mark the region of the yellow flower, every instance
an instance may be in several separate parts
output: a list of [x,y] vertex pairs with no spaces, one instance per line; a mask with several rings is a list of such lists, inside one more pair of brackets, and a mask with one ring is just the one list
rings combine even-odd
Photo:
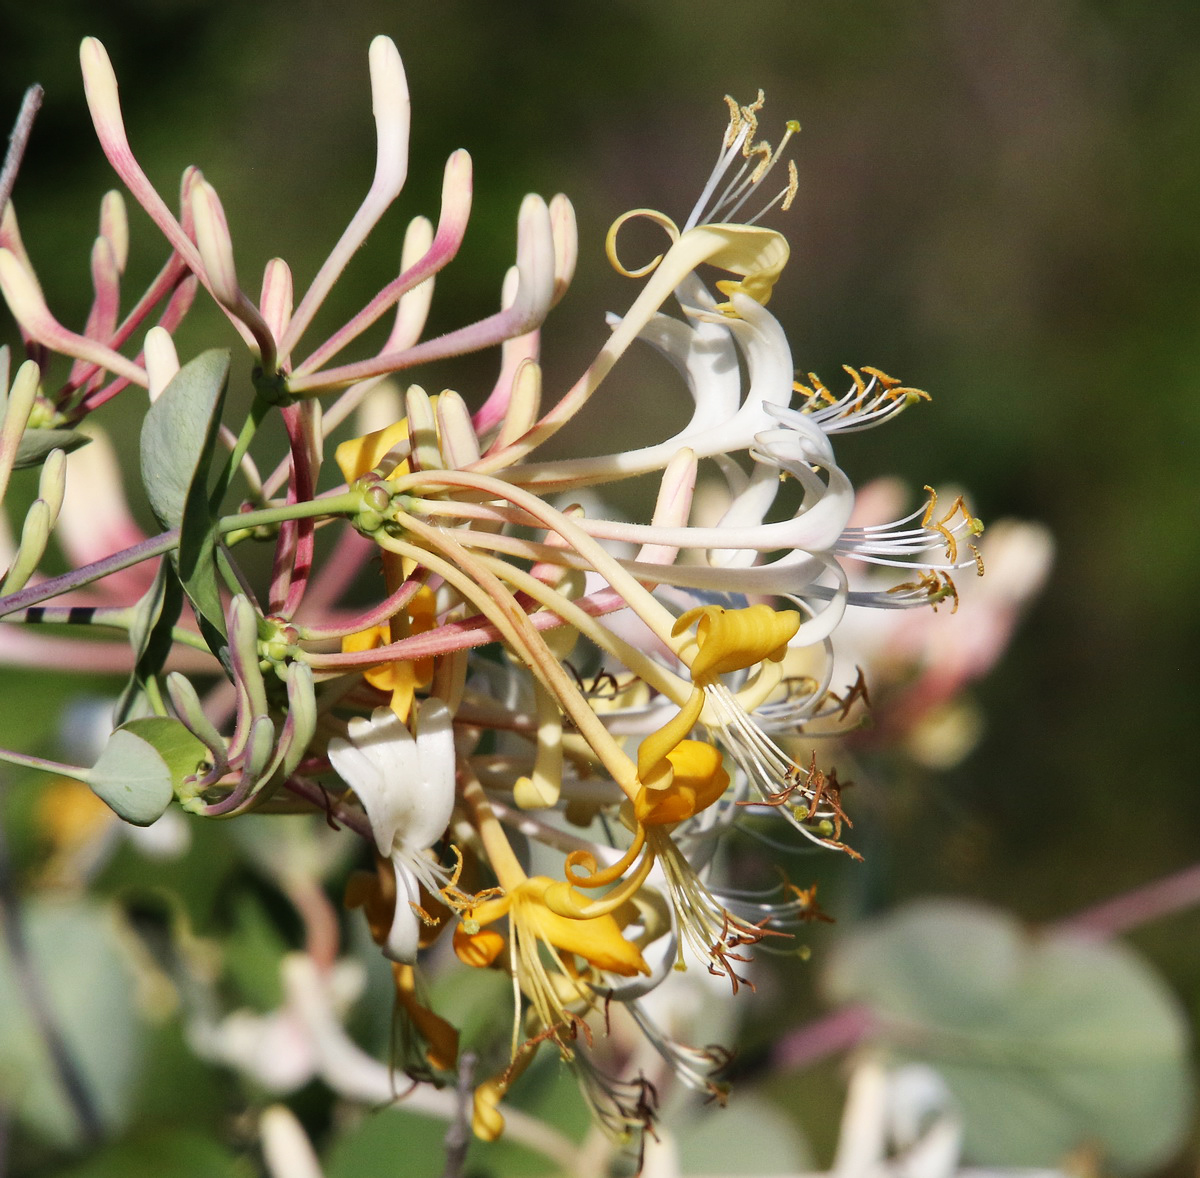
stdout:
[[683,821],[706,809],[723,795],[729,783],[729,776],[723,767],[721,753],[711,745],[693,740],[682,740],[665,755],[672,771],[667,786],[643,785],[634,806],[635,817],[641,826],[670,825]]
[[697,607],[681,615],[675,623],[673,633],[678,636],[695,623],[698,651],[691,664],[693,680],[700,687],[712,682],[720,675],[744,669],[764,661],[779,662],[785,656],[788,643],[799,629],[801,619],[797,610],[777,611],[763,603],[732,610],[713,605]]
[[[434,593],[426,587],[418,589],[409,604],[386,624],[377,625],[347,636],[342,641],[342,650],[346,652],[370,650],[433,629],[436,623],[436,605]],[[390,707],[400,720],[407,720],[416,688],[428,686],[433,677],[434,661],[432,657],[418,660],[398,660],[367,668],[363,673],[365,680],[372,686],[391,695]],[[383,561],[388,593],[394,592],[402,582],[403,574],[399,559],[384,552]]]

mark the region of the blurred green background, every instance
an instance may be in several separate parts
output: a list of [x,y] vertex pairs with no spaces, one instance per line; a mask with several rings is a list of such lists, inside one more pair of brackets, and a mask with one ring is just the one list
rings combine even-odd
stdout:
[[[766,134],[796,116],[800,196],[780,226],[794,251],[771,307],[789,333],[797,366],[834,382],[842,363],[878,365],[935,397],[886,429],[843,440],[838,456],[855,479],[896,473],[912,484],[961,484],[984,520],[1010,515],[1046,522],[1059,546],[1053,577],[998,671],[979,690],[989,727],[976,752],[953,772],[904,776],[887,844],[853,903],[873,908],[919,894],[950,892],[989,900],[1032,920],[1053,919],[1195,861],[1200,840],[1195,768],[1200,547],[1193,538],[1200,518],[1200,382],[1194,361],[1200,294],[1200,4],[1182,0],[743,0],[735,6],[692,0],[291,4],[149,0],[0,4],[0,111],[14,113],[25,85],[39,80],[48,92],[15,196],[26,244],[59,318],[78,325],[87,311],[87,259],[99,197],[114,181],[89,129],[75,50],[82,34],[99,35],[113,56],[134,151],[169,200],[185,164],[198,163],[225,201],[244,285],[253,292],[267,257],[287,257],[302,287],[367,189],[374,159],[365,53],[372,34],[391,34],[404,57],[414,104],[410,188],[340,285],[332,324],[394,274],[406,217],[436,213],[444,156],[462,145],[476,160],[475,211],[462,255],[439,283],[431,330],[454,326],[495,309],[523,192],[567,192],[579,213],[581,250],[577,282],[544,331],[548,390],[565,389],[606,335],[602,312],[626,307],[632,286],[611,272],[601,248],[608,223],[637,205],[685,217],[710,167],[725,120],[721,96],[767,91]],[[659,431],[657,372],[634,359],[586,424],[589,448],[602,428],[614,447]],[[1195,1015],[1200,988],[1200,912],[1181,913],[1134,935]],[[490,360],[416,377],[433,389],[451,382],[475,404],[491,382]],[[164,254],[145,217],[134,215],[130,288],[158,269]],[[180,342],[228,329],[197,314]],[[836,883],[821,898],[838,915]]]

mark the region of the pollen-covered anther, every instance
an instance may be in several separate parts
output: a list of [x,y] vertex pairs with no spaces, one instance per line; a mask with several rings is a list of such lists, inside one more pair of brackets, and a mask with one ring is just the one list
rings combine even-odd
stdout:
[[[936,491],[931,486],[925,485],[924,490],[931,496],[922,519],[922,527],[937,532],[945,539],[948,560],[953,564],[957,561],[958,542],[953,530],[946,526],[960,512],[964,522],[957,527],[965,526],[971,535],[976,536],[982,534],[984,527],[981,521],[970,514],[961,495],[957,496],[950,509],[939,519],[934,519],[938,498]],[[977,553],[976,564],[981,565]]]
[[948,573],[938,570],[927,570],[922,572],[916,581],[904,582],[889,588],[886,593],[897,595],[903,594],[924,595],[928,603],[936,612],[937,606],[949,598],[953,601],[951,614],[957,611],[959,600],[957,588],[952,578]]
[[825,698],[839,709],[838,721],[845,722],[855,702],[861,702],[866,709],[870,709],[871,705],[867,684],[861,667],[856,667],[856,680],[846,692],[844,696],[831,691],[827,692]]
[[793,382],[793,391],[802,394],[809,400],[820,400],[830,404],[836,404],[837,398],[824,384],[815,373],[809,372],[807,376],[812,385],[806,386],[798,380]]
[[929,393],[921,389],[904,385],[902,381],[889,375],[881,370],[872,366],[863,365],[861,370],[873,378],[884,391],[885,395],[895,399],[904,398],[910,400],[920,399],[928,401],[932,399]]

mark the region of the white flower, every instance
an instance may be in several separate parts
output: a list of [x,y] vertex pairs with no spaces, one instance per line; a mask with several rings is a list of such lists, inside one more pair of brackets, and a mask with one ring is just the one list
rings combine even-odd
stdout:
[[391,859],[396,874],[397,898],[394,917],[385,948],[389,957],[409,964],[416,960],[420,922],[414,907],[419,901],[420,884],[435,893],[448,882],[446,874],[426,853],[447,829],[455,799],[455,756],[451,713],[442,701],[432,697],[417,704],[416,735],[388,708],[377,708],[369,719],[358,717],[348,722],[348,740],[331,739],[328,751],[332,767],[356,793],[369,817],[379,853]]

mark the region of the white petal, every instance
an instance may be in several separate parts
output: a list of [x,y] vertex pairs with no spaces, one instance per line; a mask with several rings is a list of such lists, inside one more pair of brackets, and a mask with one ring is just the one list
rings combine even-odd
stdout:
[[399,845],[410,852],[423,851],[439,839],[449,823],[455,800],[455,753],[451,713],[445,703],[433,697],[418,703],[416,743],[419,757],[419,771],[409,784],[410,807],[399,833]]
[[380,855],[390,854],[398,829],[408,818],[412,803],[403,785],[420,777],[417,745],[407,728],[389,709],[377,709],[371,719],[355,718],[348,725],[349,741],[336,738],[329,742],[329,759],[334,769],[356,793],[368,815]]
[[448,707],[438,699],[428,699],[418,705],[416,739],[405,724],[387,708],[376,709],[370,720],[355,717],[348,725],[349,740],[331,739],[328,752],[333,769],[354,789],[370,819],[379,853],[390,856],[394,846],[415,854],[431,846],[446,830],[454,804],[455,762],[452,721]]
[[419,902],[419,887],[417,879],[398,858],[394,856],[393,863],[396,879],[396,902],[393,920],[384,948],[385,955],[395,961],[412,965],[417,959],[420,921],[410,902]]

